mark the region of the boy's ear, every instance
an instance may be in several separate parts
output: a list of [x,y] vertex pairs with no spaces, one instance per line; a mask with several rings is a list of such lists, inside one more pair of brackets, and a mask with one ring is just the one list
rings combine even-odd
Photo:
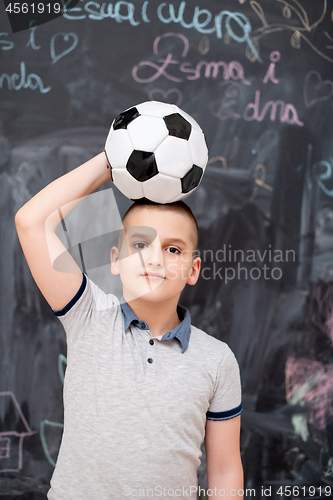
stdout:
[[191,285],[195,285],[199,277],[200,270],[201,266],[201,258],[199,257],[195,257],[192,262],[192,265],[190,275],[187,281],[187,284]]
[[110,255],[111,265],[111,273],[114,275],[118,275],[120,274],[119,265],[119,252],[118,248],[114,246],[115,247],[112,247]]

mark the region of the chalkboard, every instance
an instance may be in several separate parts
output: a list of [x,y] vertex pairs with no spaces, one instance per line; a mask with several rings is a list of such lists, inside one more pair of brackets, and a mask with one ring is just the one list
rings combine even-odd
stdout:
[[[177,104],[196,119],[205,132],[210,158],[203,180],[188,202],[199,222],[202,269],[198,285],[184,290],[181,302],[191,310],[193,324],[231,345],[241,368],[244,407],[241,442],[247,497],[282,499],[291,491],[294,498],[333,497],[333,325],[332,316],[333,304],[333,57],[332,4],[326,0],[255,0],[207,0],[203,2],[137,0],[109,2],[81,0],[71,9],[62,6],[63,14],[52,21],[13,33],[5,9],[9,2],[0,4],[0,202],[1,206],[0,457],[0,499],[45,500],[61,439],[63,417],[62,386],[66,363],[65,334],[34,283],[18,242],[14,226],[14,214],[23,204],[48,183],[102,151],[110,123],[123,109],[148,100],[159,100]],[[130,204],[111,184],[100,190],[95,198],[95,236],[115,230],[106,214],[122,215]],[[87,273],[106,291],[121,292],[119,283],[112,281],[105,266]],[[201,486],[207,486],[204,457],[198,473]],[[72,224],[90,218],[81,211]]]

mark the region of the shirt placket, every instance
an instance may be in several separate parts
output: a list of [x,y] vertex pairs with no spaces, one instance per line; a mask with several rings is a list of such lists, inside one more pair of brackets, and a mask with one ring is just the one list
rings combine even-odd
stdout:
[[148,332],[146,343],[147,343],[146,354],[146,371],[145,369],[146,375],[146,379],[150,380],[154,378],[155,377],[157,362],[157,340],[153,337],[149,331]]

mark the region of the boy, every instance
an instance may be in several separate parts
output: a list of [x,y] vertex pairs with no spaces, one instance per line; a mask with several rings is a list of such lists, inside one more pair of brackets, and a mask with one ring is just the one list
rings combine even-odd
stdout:
[[123,219],[124,232],[120,234],[118,248],[111,249],[111,272],[120,275],[123,286],[122,304],[113,294],[106,295],[83,274],[69,256],[70,272],[62,273],[55,270],[51,263],[65,250],[54,231],[61,219],[77,200],[89,194],[111,178],[104,152],[91,160],[51,183],[20,209],[16,216],[16,224],[21,244],[33,276],[42,293],[63,324],[67,334],[68,360],[64,388],[64,434],[48,496],[49,500],[116,500],[140,496],[154,498],[196,498],[198,493],[196,475],[200,460],[200,445],[205,437],[209,498],[242,497],[242,469],[239,447],[241,400],[238,365],[230,349],[222,342],[191,326],[189,312],[177,304],[180,294],[186,283],[194,285],[199,277],[200,257],[193,257],[197,242],[197,224],[191,212],[183,203],[167,205],[133,205]]

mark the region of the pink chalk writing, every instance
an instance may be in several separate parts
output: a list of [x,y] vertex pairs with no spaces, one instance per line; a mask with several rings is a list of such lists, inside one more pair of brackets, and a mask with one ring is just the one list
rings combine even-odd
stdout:
[[173,104],[177,104],[175,105],[180,106],[183,100],[183,95],[181,91],[179,89],[175,88],[171,88],[168,90],[164,90],[156,88],[149,91],[148,94],[149,100],[157,100],[157,101],[161,100],[168,103]]
[[228,83],[224,82],[223,85],[226,86],[219,108],[213,114],[223,121],[229,118],[236,120],[243,119],[246,121],[256,121],[261,122],[266,118],[273,122],[278,121],[282,123],[292,124],[300,126],[305,124],[299,119],[297,111],[293,104],[280,100],[264,102],[262,95],[260,90],[256,90],[254,100],[248,104],[243,111],[240,107],[242,100],[240,97],[240,88],[238,83]]
[[[237,61],[232,61],[228,62],[222,61],[200,61],[196,64],[189,60],[185,60],[189,50],[189,41],[184,35],[173,33],[168,33],[156,38],[153,45],[153,53],[157,60],[144,60],[140,62],[133,68],[132,73],[133,79],[139,83],[148,83],[156,80],[161,77],[163,77],[170,81],[179,83],[185,80],[197,80],[203,77],[216,79],[220,76],[226,81],[232,80],[235,81],[241,81],[248,86],[251,82],[245,79],[244,70],[243,66]],[[164,57],[158,57],[161,55],[160,46],[161,39],[173,36],[176,41],[180,40],[182,44],[182,48],[180,58],[175,56],[172,52],[168,52]]]
[[260,100],[261,94],[258,89],[255,94],[255,98],[253,103],[249,103],[246,107],[243,114],[243,118],[247,121],[253,121],[253,120],[261,122],[265,117],[267,113],[271,121],[275,121],[277,117],[278,109],[280,110],[279,115],[279,119],[281,123],[296,124],[303,127],[304,123],[299,120],[297,112],[294,106],[290,103],[286,103],[282,100],[273,101],[271,100],[264,104],[260,112]]
[[272,61],[269,66],[268,70],[263,80],[264,83],[266,84],[269,80],[278,85],[279,81],[279,80],[275,78],[275,63],[280,60],[281,56],[279,51],[273,51],[270,55],[270,60]]

